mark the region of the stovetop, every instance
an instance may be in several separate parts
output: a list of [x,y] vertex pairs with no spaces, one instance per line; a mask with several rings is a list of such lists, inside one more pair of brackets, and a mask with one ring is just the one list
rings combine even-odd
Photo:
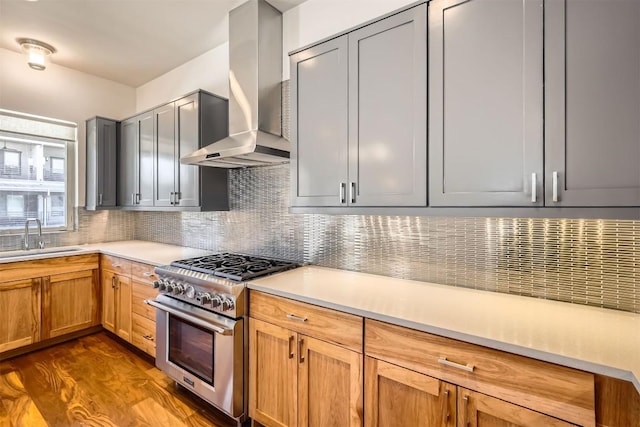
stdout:
[[225,278],[236,281],[245,281],[266,275],[298,267],[299,265],[291,262],[261,257],[250,256],[230,253],[221,253],[171,262],[171,266]]

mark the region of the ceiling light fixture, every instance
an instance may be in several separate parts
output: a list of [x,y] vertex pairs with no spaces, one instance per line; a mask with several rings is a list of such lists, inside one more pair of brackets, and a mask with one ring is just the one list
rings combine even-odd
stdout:
[[23,50],[28,56],[28,65],[33,69],[41,71],[46,69],[45,62],[48,56],[56,52],[56,49],[52,46],[46,43],[34,39],[24,38],[18,38],[16,40]]

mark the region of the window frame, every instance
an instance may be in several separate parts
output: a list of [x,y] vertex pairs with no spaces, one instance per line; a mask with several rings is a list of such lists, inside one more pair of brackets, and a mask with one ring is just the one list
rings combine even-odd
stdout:
[[[63,144],[66,158],[64,162],[65,169],[65,183],[64,187],[65,205],[64,211],[66,216],[65,225],[42,227],[42,234],[72,231],[77,230],[77,221],[74,214],[74,207],[77,203],[76,189],[78,184],[78,177],[76,172],[77,162],[78,129],[76,123],[23,113],[8,110],[0,109],[0,139],[36,142]],[[36,134],[24,129],[22,125],[23,120],[33,121],[53,125],[53,135]],[[0,228],[0,236],[23,235],[23,228]],[[16,124],[9,122],[7,119],[17,118]]]

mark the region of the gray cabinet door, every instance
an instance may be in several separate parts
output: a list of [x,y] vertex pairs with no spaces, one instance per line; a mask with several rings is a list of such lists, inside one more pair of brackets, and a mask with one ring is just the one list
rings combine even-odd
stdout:
[[137,127],[138,153],[138,158],[137,181],[138,185],[136,197],[136,206],[153,206],[154,198],[155,151],[154,136],[154,116],[152,112],[148,112],[137,116],[138,128]]
[[184,165],[179,162],[180,158],[199,149],[200,132],[199,131],[199,110],[198,93],[193,95],[183,98],[175,102],[175,149],[178,155],[175,161],[175,188],[176,196],[174,200],[174,205],[185,207],[195,207],[200,206],[199,167],[192,165]]
[[349,35],[349,204],[361,206],[425,206],[427,199],[427,51],[426,28],[427,5],[423,4],[355,31]]
[[543,204],[542,186],[543,156],[543,0],[434,0],[429,5],[429,164],[430,182],[429,201],[432,206],[538,206]]
[[86,180],[85,209],[90,210],[116,206],[116,180],[117,166],[116,162],[118,123],[114,120],[97,117],[86,121]]
[[545,2],[545,68],[546,154],[545,161],[546,201],[548,206],[640,206],[640,2],[636,0],[554,0]]
[[347,74],[347,36],[343,36],[295,54],[291,56],[291,129],[292,149],[291,158],[292,206],[331,206],[346,205],[346,188],[348,180],[348,160],[347,149],[348,145]]
[[117,122],[113,120],[109,120],[102,118],[97,118],[97,150],[98,154],[97,165],[97,205],[101,207],[116,207],[116,185],[117,163]]
[[176,161],[175,144],[175,103],[171,103],[153,110],[155,137],[155,148],[156,152],[155,163],[155,179],[154,206],[172,206],[174,190]]
[[138,117],[133,117],[122,122],[121,127],[120,147],[118,156],[119,162],[118,206],[134,207],[136,203],[136,195],[138,192],[138,183],[137,179],[138,173],[139,154],[138,141]]

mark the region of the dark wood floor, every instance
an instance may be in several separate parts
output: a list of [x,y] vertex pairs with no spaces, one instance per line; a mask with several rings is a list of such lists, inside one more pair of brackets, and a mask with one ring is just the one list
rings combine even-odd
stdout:
[[98,333],[0,363],[0,427],[81,426],[155,426],[203,426],[228,427],[234,424],[188,392],[176,387],[173,381],[148,362],[104,333]]

